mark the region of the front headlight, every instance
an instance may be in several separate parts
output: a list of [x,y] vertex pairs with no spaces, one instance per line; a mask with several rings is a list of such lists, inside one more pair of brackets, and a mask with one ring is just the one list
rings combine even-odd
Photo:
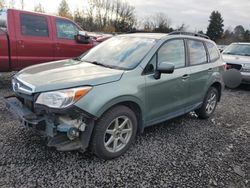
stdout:
[[47,106],[53,108],[65,108],[73,104],[79,100],[79,99],[85,95],[90,91],[92,87],[78,87],[80,88],[75,88],[62,90],[49,92],[41,93],[37,99],[35,104],[39,104]]

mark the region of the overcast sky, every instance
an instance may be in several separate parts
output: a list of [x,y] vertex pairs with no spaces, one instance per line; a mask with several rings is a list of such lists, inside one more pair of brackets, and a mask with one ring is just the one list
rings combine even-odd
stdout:
[[[157,12],[162,12],[166,14],[170,19],[173,27],[179,26],[183,23],[189,26],[188,30],[202,30],[206,31],[208,20],[210,15],[213,10],[217,10],[223,15],[224,21],[225,29],[230,26],[233,28],[237,25],[243,25],[245,28],[250,29],[250,0],[186,0],[126,0],[136,8],[136,13],[138,18],[142,19],[153,14]],[[25,9],[29,10],[33,10],[34,6],[40,2],[48,13],[55,13],[59,4],[61,0],[25,0]],[[78,8],[80,9],[87,6],[87,0],[67,0],[72,12]],[[19,3],[16,3],[19,7]],[[17,0],[14,1],[17,2]]]

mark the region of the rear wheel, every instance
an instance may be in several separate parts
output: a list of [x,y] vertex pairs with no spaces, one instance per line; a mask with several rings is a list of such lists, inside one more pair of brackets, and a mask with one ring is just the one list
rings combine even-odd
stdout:
[[219,95],[218,91],[215,87],[211,87],[208,91],[201,107],[202,108],[200,108],[196,110],[195,111],[199,118],[204,119],[206,119],[210,117],[213,113],[214,112],[217,105],[218,99],[219,99]]
[[125,106],[116,106],[105,113],[97,122],[94,129],[92,141],[92,151],[99,157],[105,159],[112,159],[118,157],[124,153],[129,147],[134,139],[136,135],[137,125],[137,119],[134,112],[129,108]]

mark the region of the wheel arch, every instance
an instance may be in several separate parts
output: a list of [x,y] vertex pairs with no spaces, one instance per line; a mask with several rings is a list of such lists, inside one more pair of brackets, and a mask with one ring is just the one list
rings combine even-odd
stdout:
[[221,99],[222,88],[222,84],[219,82],[217,81],[213,83],[213,85],[212,83],[210,87],[213,87],[217,89],[219,96],[218,101],[222,100]]
[[97,116],[98,118],[102,116],[105,112],[112,108],[116,106],[121,105],[125,106],[131,109],[135,114],[137,118],[138,124],[138,131],[143,132],[143,108],[144,110],[142,102],[138,99],[134,97],[128,96],[124,96],[112,100],[107,103],[97,112]]

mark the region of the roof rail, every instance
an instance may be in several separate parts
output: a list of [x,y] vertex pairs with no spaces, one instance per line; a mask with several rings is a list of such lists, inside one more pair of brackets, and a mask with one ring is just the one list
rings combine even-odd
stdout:
[[199,37],[207,39],[211,39],[206,35],[198,33],[187,32],[181,31],[174,31],[167,34],[172,35],[187,35]]

